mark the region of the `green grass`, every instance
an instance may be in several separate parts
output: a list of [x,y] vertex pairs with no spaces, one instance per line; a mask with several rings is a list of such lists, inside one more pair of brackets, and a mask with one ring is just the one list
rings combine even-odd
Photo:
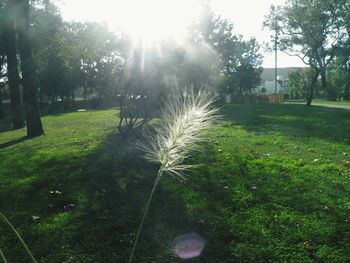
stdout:
[[[258,105],[229,105],[224,108],[224,117],[211,132],[204,151],[193,156],[189,163],[203,163],[201,167],[190,173],[185,184],[165,177],[155,195],[135,257],[135,262],[181,262],[172,254],[171,245],[176,236],[185,233],[196,232],[205,238],[206,246],[201,257],[188,262],[350,262],[350,111],[319,107],[307,107],[303,105]],[[132,140],[122,140],[116,132],[117,118],[115,109],[60,114],[43,117],[46,136],[28,140],[24,138],[25,130],[8,131],[8,123],[0,121],[0,137],[0,209],[17,228],[39,262],[126,262],[130,252],[135,232],[158,167],[144,162],[140,153],[134,149]],[[29,262],[21,246],[6,225],[0,224],[0,246],[10,262]]]

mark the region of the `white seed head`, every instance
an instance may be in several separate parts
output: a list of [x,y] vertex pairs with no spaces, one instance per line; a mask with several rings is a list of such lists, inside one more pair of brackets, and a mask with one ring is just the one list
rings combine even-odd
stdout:
[[180,180],[184,180],[183,173],[184,171],[194,167],[196,165],[189,165],[183,164],[183,161],[190,156],[193,151],[198,150],[199,144],[203,139],[203,132],[211,126],[214,120],[218,118],[218,109],[213,106],[215,98],[208,89],[194,93],[193,89],[186,89],[182,96],[172,96],[162,112],[162,117],[160,125],[156,129],[156,135],[146,134],[146,138],[147,144],[139,143],[139,148],[145,152],[145,158],[152,162],[161,164],[160,170],[174,176]]

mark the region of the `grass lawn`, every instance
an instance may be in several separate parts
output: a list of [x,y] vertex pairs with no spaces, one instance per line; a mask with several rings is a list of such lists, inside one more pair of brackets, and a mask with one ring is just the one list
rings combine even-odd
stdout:
[[[145,224],[135,256],[135,262],[183,262],[174,256],[171,249],[174,239],[180,234],[196,232],[206,240],[206,246],[201,257],[187,262],[350,262],[350,111],[320,107],[307,107],[303,105],[228,105],[223,109],[224,117],[209,134],[204,150],[191,158],[188,163],[199,163],[204,164],[189,174],[187,182],[181,183],[164,176],[154,197],[150,212]],[[82,262],[126,262],[131,250],[134,236],[154,179],[157,167],[149,164],[142,159],[141,153],[134,149],[132,141],[119,138],[116,132],[117,109],[109,109],[51,115],[42,117],[46,134],[38,138],[25,140],[25,130],[9,131],[9,121],[0,121],[0,209],[18,229],[39,262]],[[9,229],[0,222],[0,247],[10,262],[29,262],[23,250]]]

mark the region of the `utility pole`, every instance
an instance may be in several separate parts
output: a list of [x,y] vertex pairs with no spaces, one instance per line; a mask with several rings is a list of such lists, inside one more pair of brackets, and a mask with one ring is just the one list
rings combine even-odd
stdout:
[[277,93],[277,57],[278,41],[278,31],[277,24],[277,20],[275,17],[275,35],[274,42],[275,58],[275,96]]

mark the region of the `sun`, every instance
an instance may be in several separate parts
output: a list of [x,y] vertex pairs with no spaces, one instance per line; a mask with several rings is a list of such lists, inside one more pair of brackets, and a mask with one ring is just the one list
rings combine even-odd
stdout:
[[117,30],[121,29],[127,33],[133,38],[141,38],[146,42],[157,42],[166,38],[171,38],[177,40],[183,39],[186,35],[188,25],[199,17],[200,13],[200,5],[199,0],[88,0],[67,0],[58,2],[64,18],[68,20],[89,21],[95,21],[106,22],[112,30]]

